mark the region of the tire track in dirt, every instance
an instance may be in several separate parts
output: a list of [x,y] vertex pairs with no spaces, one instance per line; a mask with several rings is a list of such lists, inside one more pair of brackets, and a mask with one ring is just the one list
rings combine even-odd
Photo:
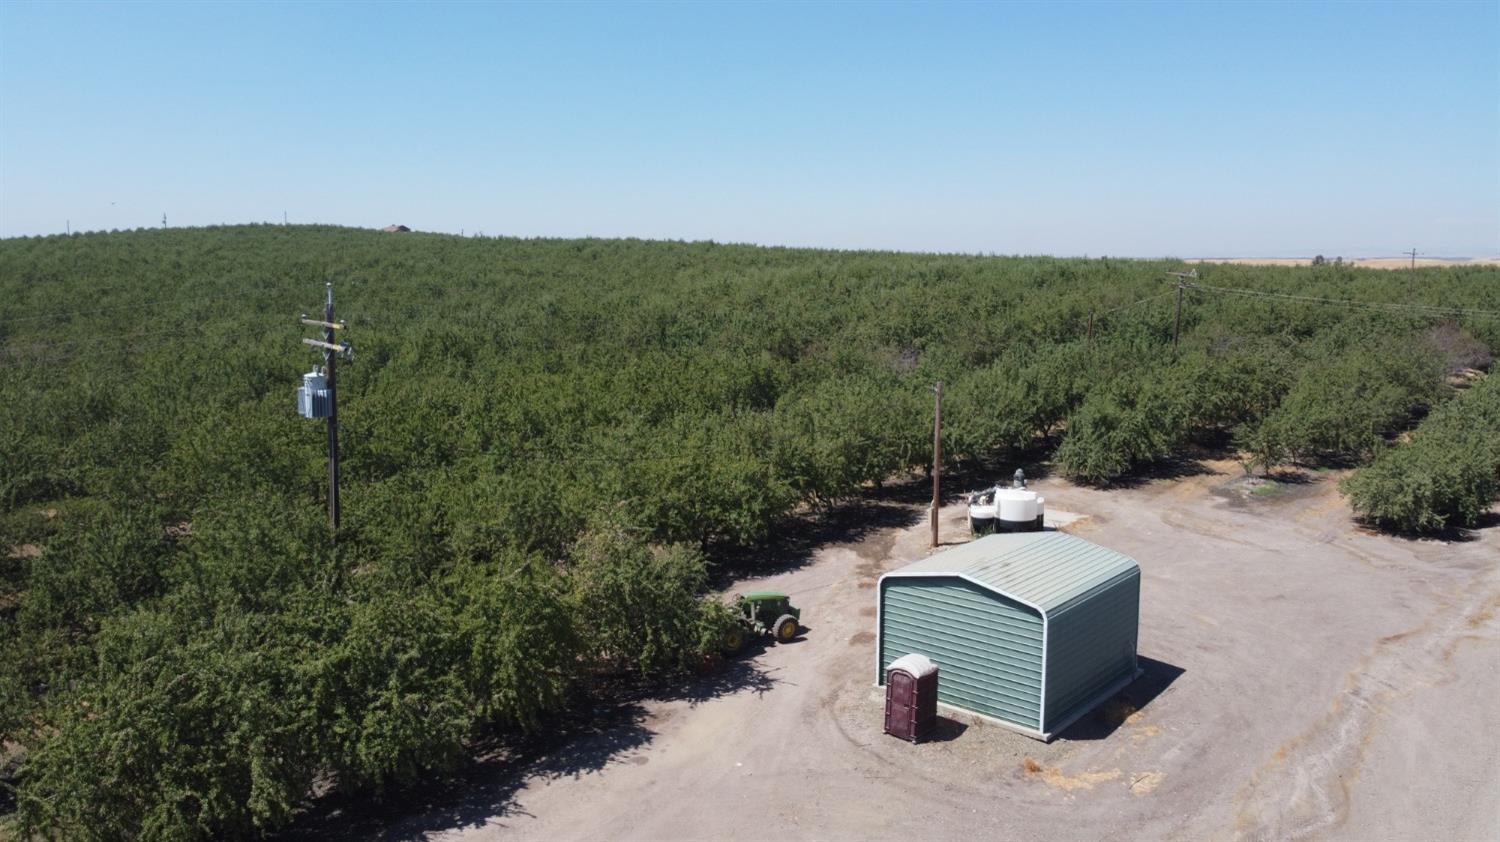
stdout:
[[1163,509],[1158,516],[1165,525],[1186,530],[1201,536],[1257,550],[1267,550],[1265,546],[1254,541],[1234,537],[1235,533],[1245,531],[1233,525],[1223,525],[1174,509]]
[[[1233,837],[1240,840],[1301,839],[1342,824],[1347,819],[1352,787],[1358,783],[1368,745],[1393,704],[1417,688],[1452,681],[1451,656],[1462,640],[1474,638],[1473,630],[1494,621],[1500,595],[1492,586],[1462,602],[1460,611],[1450,600],[1430,613],[1418,627],[1382,638],[1346,675],[1344,690],[1331,701],[1328,711],[1312,725],[1282,745],[1250,777],[1234,797],[1239,807]],[[1459,588],[1452,593],[1456,597],[1469,589]]]

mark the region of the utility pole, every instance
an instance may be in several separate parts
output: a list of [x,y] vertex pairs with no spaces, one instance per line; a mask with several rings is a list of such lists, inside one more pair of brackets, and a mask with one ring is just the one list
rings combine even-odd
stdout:
[[162,228],[166,228],[168,224],[167,219],[167,215],[164,211],[162,219]]
[[[338,423],[336,381],[336,352],[330,349],[325,352],[330,396],[330,412],[327,424],[329,459],[329,485],[328,504],[331,529],[336,533],[340,525]],[[324,331],[324,341],[333,345],[335,339],[334,316],[334,308],[331,282],[326,282],[327,292],[324,319],[326,323]]]
[[350,353],[352,349],[349,345],[336,343],[335,332],[346,328],[344,322],[335,322],[332,283],[328,282],[326,286],[326,299],[323,320],[308,319],[305,314],[300,320],[303,325],[323,327],[324,340],[303,338],[304,344],[323,349],[324,356],[327,396],[327,431],[329,462],[329,477],[328,508],[330,528],[336,533],[340,524],[338,420],[336,390],[336,371],[337,355]]
[[1173,340],[1174,355],[1176,354],[1179,346],[1181,311],[1184,289],[1188,286],[1187,279],[1197,279],[1197,273],[1195,269],[1188,272],[1170,272],[1166,274],[1177,278],[1176,305]]
[[1408,251],[1402,252],[1403,255],[1409,255],[1411,259],[1410,269],[1414,274],[1415,266],[1415,259],[1419,253],[1414,247]]
[[941,465],[941,412],[942,384],[940,380],[934,387],[935,401],[934,435],[933,442],[933,495],[931,509],[931,548],[937,548],[939,541],[940,485]]
[[1173,342],[1174,356],[1177,352],[1179,347],[1181,312],[1181,308],[1183,295],[1183,286],[1181,282],[1177,283]]

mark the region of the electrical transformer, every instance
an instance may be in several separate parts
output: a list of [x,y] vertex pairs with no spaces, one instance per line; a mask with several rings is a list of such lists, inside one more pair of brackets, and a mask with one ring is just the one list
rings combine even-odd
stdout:
[[296,390],[298,414],[307,418],[326,418],[330,416],[332,402],[326,374],[316,367],[312,371],[303,375],[303,385]]

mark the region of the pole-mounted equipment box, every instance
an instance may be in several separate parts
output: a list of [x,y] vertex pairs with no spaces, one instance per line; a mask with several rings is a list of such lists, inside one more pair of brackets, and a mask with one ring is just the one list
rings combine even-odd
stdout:
[[326,375],[316,367],[312,371],[303,375],[303,385],[296,390],[297,410],[300,415],[307,418],[326,418],[330,416],[332,403]]

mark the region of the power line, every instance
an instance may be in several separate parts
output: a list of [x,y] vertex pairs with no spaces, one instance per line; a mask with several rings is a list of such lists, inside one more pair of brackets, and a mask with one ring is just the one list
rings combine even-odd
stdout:
[[1457,307],[1389,302],[1363,302],[1340,299],[1334,299],[1283,293],[1212,286],[1201,284],[1192,284],[1187,288],[1192,289],[1235,295],[1279,300],[1298,303],[1308,303],[1378,310],[1417,312],[1432,315],[1449,315],[1454,314],[1488,316],[1500,316],[1500,311]]
[[[161,298],[127,304],[79,310],[63,311],[14,317],[0,317],[0,324],[24,323],[43,320],[158,307],[170,304],[178,307],[208,302],[213,302],[261,295],[287,297],[293,294],[294,290],[258,287],[188,298],[175,297]],[[273,302],[268,302],[268,306],[281,306]],[[360,282],[354,281],[355,286],[364,286]]]
[[175,298],[166,298],[134,303],[85,310],[63,311],[28,316],[0,318],[0,323],[8,324],[30,322],[51,319],[148,308],[171,304],[177,305],[219,301],[227,299],[246,297],[267,292],[262,289],[252,289],[188,299]]
[[119,334],[110,334],[83,339],[55,341],[43,339],[31,340],[24,337],[12,337],[5,347],[9,350],[12,346],[21,345],[35,347],[40,346],[53,349],[74,348],[85,346],[116,344],[133,341],[140,338],[180,333],[180,329],[170,329]]
[[[29,346],[34,348],[38,346],[54,349],[125,343],[144,338],[172,334],[182,335],[182,328],[169,329],[98,335],[83,339],[65,340],[54,340],[21,336],[7,337],[6,350],[19,346]],[[271,319],[270,314],[260,314],[260,318]],[[209,325],[199,324],[200,329],[206,329]],[[246,331],[236,331],[241,334]]]
[[669,464],[699,466],[713,459],[690,455],[652,456],[633,454],[613,456],[572,451],[543,452],[539,451],[518,450],[507,452],[496,451],[508,462],[551,462],[560,466],[597,465]]
[[1177,352],[1179,345],[1183,292],[1191,281],[1195,281],[1199,278],[1197,270],[1194,269],[1188,272],[1168,272],[1167,274],[1177,279],[1175,287],[1176,302],[1173,335],[1173,353]]
[[1167,292],[1150,296],[1125,304],[1101,311],[1099,315],[1105,315],[1134,307],[1140,304],[1170,296],[1175,292]]
[[[180,330],[171,330],[107,337],[95,340],[77,340],[65,343],[52,343],[44,341],[31,341],[14,337],[6,346],[0,346],[0,355],[8,355],[12,360],[31,359],[44,359],[50,363],[74,360],[85,354],[95,351],[118,351],[122,353],[138,353],[169,346],[167,342],[155,342],[133,345],[124,344],[140,338],[170,334],[183,335]],[[267,331],[264,327],[238,329],[225,333],[215,334],[215,338],[236,339],[252,336],[264,336]],[[202,338],[205,334],[199,333],[190,336]],[[71,349],[53,353],[57,348]]]

